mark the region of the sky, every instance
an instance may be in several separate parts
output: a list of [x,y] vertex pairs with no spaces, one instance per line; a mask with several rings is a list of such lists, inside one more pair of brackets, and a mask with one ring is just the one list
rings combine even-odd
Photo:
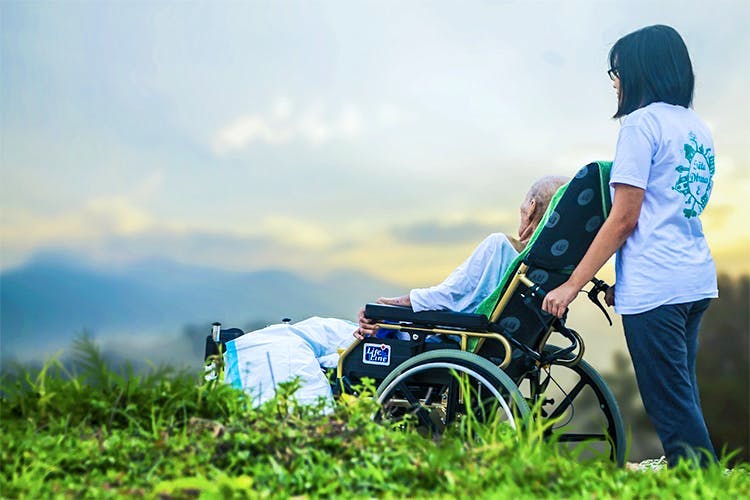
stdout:
[[357,269],[409,288],[439,282],[490,232],[516,233],[519,205],[530,183],[544,174],[571,175],[588,162],[612,158],[618,130],[615,92],[606,73],[608,50],[619,37],[648,24],[669,24],[683,34],[696,72],[695,108],[714,133],[717,171],[712,199],[701,220],[720,271],[750,273],[750,231],[743,206],[750,195],[748,71],[750,4],[743,1],[471,1],[453,2],[290,2],[103,2],[0,2],[0,271],[18,267],[42,251],[64,251],[106,268],[146,258],[165,257],[186,263],[240,271],[284,269],[313,277],[341,269]]

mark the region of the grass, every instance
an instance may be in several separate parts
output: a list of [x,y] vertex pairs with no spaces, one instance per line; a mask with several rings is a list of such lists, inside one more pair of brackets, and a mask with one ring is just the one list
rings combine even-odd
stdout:
[[[319,408],[298,406],[293,399],[294,383],[283,386],[276,399],[256,409],[244,395],[222,384],[200,384],[196,374],[155,367],[147,374],[136,374],[126,368],[118,372],[109,369],[94,344],[83,339],[75,344],[77,362],[70,367],[52,359],[40,371],[22,370],[2,380],[2,405],[0,409],[0,492],[4,498],[99,497],[217,498],[274,497],[407,497],[633,498],[638,497],[725,498],[750,496],[750,466],[743,464],[726,475],[722,464],[703,471],[680,467],[656,473],[638,473],[616,468],[604,458],[582,462],[573,454],[542,439],[543,424],[531,424],[519,433],[498,425],[460,425],[438,441],[375,423],[371,417],[376,409],[372,397],[342,397],[332,413],[324,414]],[[363,392],[372,394],[372,387],[363,387]]]

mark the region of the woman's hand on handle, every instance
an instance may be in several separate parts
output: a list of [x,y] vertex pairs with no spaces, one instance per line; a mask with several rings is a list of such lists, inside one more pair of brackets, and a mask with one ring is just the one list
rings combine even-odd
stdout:
[[567,281],[567,282],[548,293],[546,295],[543,301],[542,309],[559,318],[561,318],[565,313],[569,305],[577,296],[580,289]]

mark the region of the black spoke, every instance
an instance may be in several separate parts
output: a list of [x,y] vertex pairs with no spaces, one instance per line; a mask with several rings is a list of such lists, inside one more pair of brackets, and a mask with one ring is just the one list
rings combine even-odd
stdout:
[[434,403],[434,397],[437,393],[437,391],[435,391],[433,386],[430,386],[427,391],[427,393],[425,397],[425,405],[428,406]]
[[455,420],[458,403],[458,384],[455,376],[452,376],[448,386],[448,396],[446,412],[446,424],[453,422]]
[[608,439],[605,434],[576,433],[566,433],[557,435],[558,441],[561,442],[572,442],[595,441],[607,441]]
[[415,414],[421,423],[435,433],[436,429],[435,426],[430,417],[428,410],[424,408],[417,397],[412,392],[405,383],[402,382],[397,385],[397,389],[402,393],[405,399],[409,402],[411,406],[408,410],[409,413]]
[[586,386],[586,383],[582,378],[571,391],[569,391],[563,400],[560,404],[552,413],[549,418],[554,419],[559,418],[570,406],[582,389]]

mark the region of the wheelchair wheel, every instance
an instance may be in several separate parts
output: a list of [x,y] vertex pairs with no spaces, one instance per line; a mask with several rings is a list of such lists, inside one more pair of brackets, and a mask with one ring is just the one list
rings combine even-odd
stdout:
[[399,423],[411,420],[419,432],[431,435],[441,435],[447,426],[470,413],[480,421],[498,418],[515,429],[519,421],[523,421],[530,413],[528,406],[515,383],[499,368],[486,359],[472,353],[443,349],[423,353],[402,363],[385,378],[377,389],[378,401],[381,406],[376,418],[383,421]]
[[[525,394],[528,389],[529,400],[533,403],[542,400],[541,410],[543,418],[556,419],[556,423],[548,430],[548,434],[554,433],[559,443],[570,443],[573,447],[585,442],[585,447],[581,452],[584,457],[605,454],[619,466],[624,466],[626,449],[626,438],[623,420],[616,401],[606,383],[594,368],[581,359],[577,364],[570,366],[554,364],[542,368],[537,373],[527,376],[528,388],[523,382],[519,384]],[[544,352],[557,351],[557,347],[549,345],[544,348]]]

